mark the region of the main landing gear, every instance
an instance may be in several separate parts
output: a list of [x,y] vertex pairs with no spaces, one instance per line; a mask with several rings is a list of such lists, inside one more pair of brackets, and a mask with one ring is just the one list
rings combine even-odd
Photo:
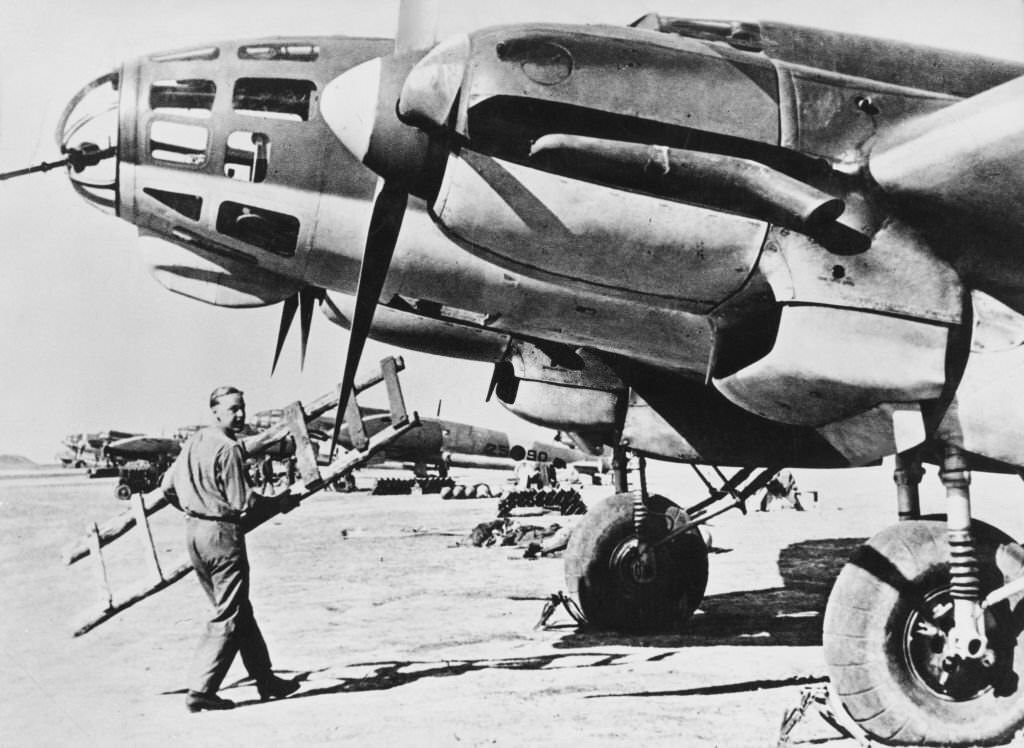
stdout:
[[661,495],[648,495],[643,458],[639,458],[640,490],[629,494],[626,479],[626,458],[623,450],[617,450],[614,465],[617,493],[596,506],[592,506],[573,531],[565,555],[565,574],[569,594],[574,596],[588,622],[596,627],[628,633],[675,632],[688,620],[703,599],[708,577],[708,549],[697,527],[733,507],[745,511],[745,501],[769,482],[779,468],[764,469],[751,479],[754,469],[742,469],[729,478],[713,467],[723,484],[716,489],[697,466],[693,466],[710,491],[707,498],[685,510]]
[[1024,549],[1001,531],[971,518],[969,489],[970,477],[962,452],[955,447],[946,447],[940,475],[947,492],[947,517],[920,517],[916,493],[922,470],[913,455],[900,455],[895,469],[901,522],[878,533],[853,556],[836,581],[825,611],[823,644],[833,690],[853,720],[872,737],[891,744],[975,745],[1005,741],[1024,725]]

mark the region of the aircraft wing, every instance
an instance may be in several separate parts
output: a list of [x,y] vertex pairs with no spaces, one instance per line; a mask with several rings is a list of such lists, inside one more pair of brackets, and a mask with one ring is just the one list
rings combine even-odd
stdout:
[[177,454],[181,448],[180,442],[176,439],[169,437],[145,436],[134,436],[111,442],[106,448],[107,453],[113,456],[121,456],[130,458],[151,456],[157,454]]
[[886,192],[918,207],[954,216],[971,225],[980,225],[1016,244],[1024,227],[1024,81],[1024,75],[945,108],[897,126],[880,138],[871,151],[869,165],[871,175]]

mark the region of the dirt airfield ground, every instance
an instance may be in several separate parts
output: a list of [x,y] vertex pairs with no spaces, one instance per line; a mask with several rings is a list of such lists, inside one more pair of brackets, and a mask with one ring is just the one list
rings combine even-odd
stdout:
[[[241,704],[230,712],[187,714],[182,703],[188,662],[206,611],[206,602],[191,576],[80,638],[70,637],[74,617],[97,602],[94,570],[87,563],[64,567],[59,551],[90,523],[124,509],[112,496],[112,482],[69,477],[0,480],[0,587],[4,607],[0,635],[5,681],[0,697],[0,746],[131,745],[257,746],[270,745],[439,746],[612,745],[775,746],[783,710],[796,705],[803,685],[825,679],[820,643],[821,614],[832,580],[852,547],[890,522],[895,513],[891,475],[887,468],[838,472],[795,471],[802,489],[818,491],[819,503],[807,512],[729,513],[714,521],[709,593],[686,634],[639,638],[578,630],[563,611],[535,630],[546,597],[564,587],[561,559],[525,560],[521,549],[456,546],[475,524],[495,518],[497,499],[445,501],[437,497],[324,493],[250,536],[255,607],[280,675],[301,677],[302,689],[288,701],[260,703],[237,663],[221,694]],[[1014,478],[974,476],[976,515],[1024,538],[1023,485]],[[145,572],[138,539],[127,535],[108,552],[115,589]],[[182,554],[180,517],[169,509],[153,518],[157,544],[167,566]],[[791,735],[794,745],[854,746],[812,713]],[[652,471],[652,487],[678,498],[699,488],[685,467]],[[925,511],[941,511],[941,489],[932,467],[923,486]],[[545,525],[567,519],[550,515],[521,521]],[[588,488],[584,497],[593,501],[611,489]]]

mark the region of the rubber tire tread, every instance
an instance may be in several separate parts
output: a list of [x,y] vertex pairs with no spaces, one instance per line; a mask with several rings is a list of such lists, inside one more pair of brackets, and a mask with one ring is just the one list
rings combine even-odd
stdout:
[[[827,603],[823,625],[824,655],[834,691],[852,718],[872,737],[889,744],[981,745],[1006,742],[1024,723],[1024,631],[1017,631],[1007,692],[998,696],[991,690],[971,700],[957,702],[940,698],[916,679],[902,658],[904,626],[915,600],[948,582],[949,551],[944,517],[901,522],[880,532],[855,552],[838,577]],[[980,557],[983,595],[1024,573],[1024,549],[1002,531],[976,520],[972,526]],[[1024,626],[1024,593],[994,607],[991,612],[1005,621],[1014,616],[1017,630]]]
[[[689,619],[703,598],[708,578],[708,551],[700,534],[695,528],[658,549],[657,561],[658,575],[655,581],[630,590],[619,583],[608,563],[619,544],[635,537],[633,522],[633,493],[615,494],[590,508],[573,530],[565,555],[565,572],[568,591],[579,603],[589,625],[601,629],[629,633],[677,632]],[[654,538],[663,537],[668,527],[686,521],[685,511],[663,496],[653,495],[649,497],[648,529]]]

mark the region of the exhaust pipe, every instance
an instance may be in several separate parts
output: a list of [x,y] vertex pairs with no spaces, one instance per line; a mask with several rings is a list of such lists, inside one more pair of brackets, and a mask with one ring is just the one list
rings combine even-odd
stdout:
[[610,185],[745,215],[814,236],[834,222],[846,209],[843,201],[765,165],[748,159],[718,154],[566,134],[548,134],[535,141],[531,149],[531,157],[544,156],[558,172]]

